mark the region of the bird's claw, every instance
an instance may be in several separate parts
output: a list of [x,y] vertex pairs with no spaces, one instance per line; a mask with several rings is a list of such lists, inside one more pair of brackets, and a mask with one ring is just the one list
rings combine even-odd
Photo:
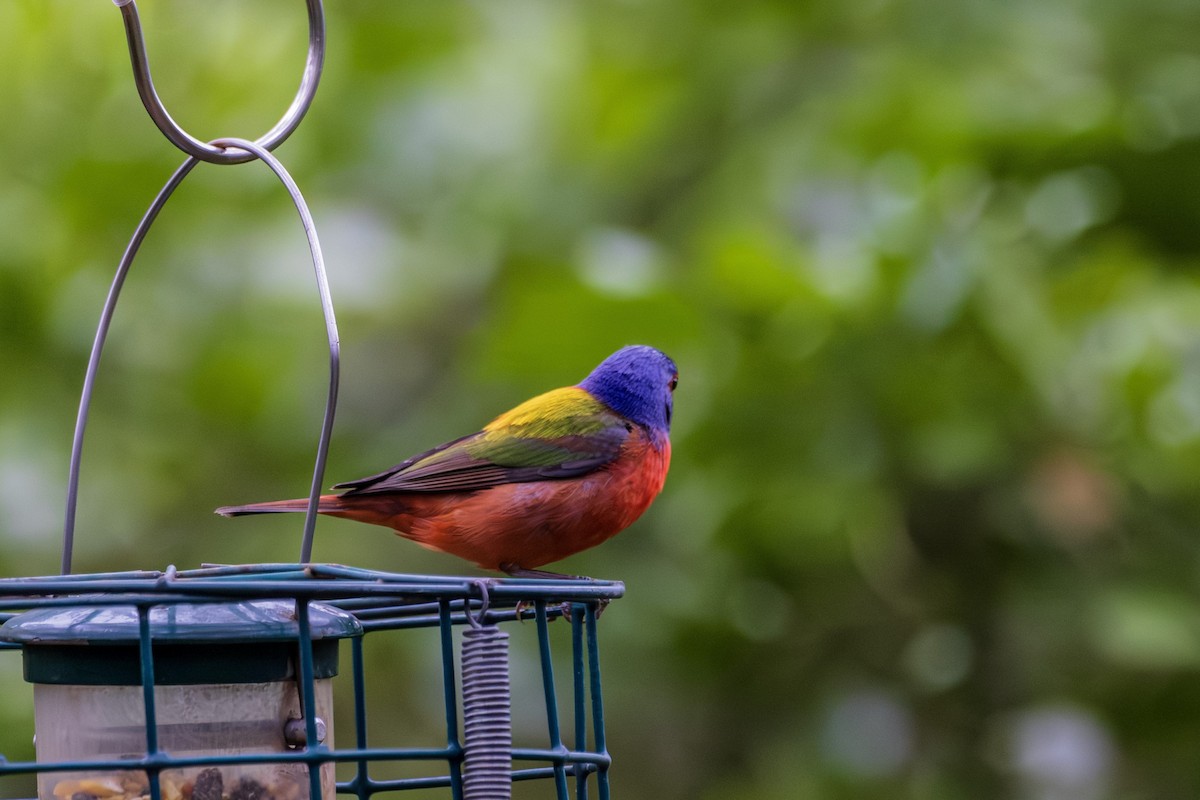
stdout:
[[[536,607],[536,602],[528,600],[519,600],[514,607],[514,613],[517,620],[523,623],[530,614]],[[573,621],[573,606],[578,603],[571,601],[565,601],[558,604],[559,616],[569,621]],[[596,609],[595,616],[597,620],[610,603],[610,599],[601,599],[596,602]],[[547,622],[553,622],[557,617],[548,616]]]
[[[571,602],[563,602],[560,607],[561,612],[561,616],[569,621],[573,621],[572,608],[577,603]],[[609,599],[603,598],[595,602],[595,618],[598,620],[603,612],[610,603]]]
[[519,600],[516,604],[514,608],[515,615],[517,620],[522,623],[525,621],[525,612],[534,608],[536,604],[532,601],[526,600]]

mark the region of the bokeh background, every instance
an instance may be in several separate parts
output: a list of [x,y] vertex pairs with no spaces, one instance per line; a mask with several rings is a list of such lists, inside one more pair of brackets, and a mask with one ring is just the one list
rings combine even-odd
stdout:
[[[315,107],[279,154],[308,196],[325,249],[344,346],[342,397],[328,473],[331,482],[365,475],[477,426],[528,395],[576,380],[624,343],[654,343],[680,363],[673,467],[663,497],[630,531],[560,568],[625,581],[629,592],[601,621],[615,796],[625,798],[1134,799],[1200,797],[1200,5],[1174,0],[987,0],[466,2],[334,0],[328,4],[329,61]],[[85,450],[76,569],[85,571],[296,559],[300,519],[227,520],[211,515],[215,506],[305,493],[325,394],[324,337],[301,229],[284,193],[262,166],[199,167],[163,212],[133,269],[106,352]],[[156,131],[135,97],[118,10],[100,0],[4,0],[0,12],[0,572],[9,576],[55,573],[75,405],[103,294],[135,222],[181,157]],[[305,21],[299,1],[144,3],[149,54],[170,112],[198,137],[258,136],[290,102],[304,61]],[[429,643],[416,639],[373,653],[380,731],[418,738],[439,725]],[[315,559],[406,572],[473,574],[472,568],[370,528],[329,520],[319,524]],[[1,660],[0,748],[12,758],[32,755],[29,693],[12,658]],[[535,710],[517,716],[531,742],[541,728]],[[518,690],[533,657],[517,655]]]

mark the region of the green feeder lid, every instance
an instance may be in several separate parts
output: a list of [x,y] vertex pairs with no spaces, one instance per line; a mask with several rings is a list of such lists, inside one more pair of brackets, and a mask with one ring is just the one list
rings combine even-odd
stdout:
[[[267,599],[229,603],[184,603],[152,607],[149,618],[156,684],[254,683],[287,680],[295,678],[299,631],[294,601]],[[23,645],[25,680],[34,683],[98,685],[136,685],[141,683],[138,612],[135,607],[94,605],[35,609],[12,618],[0,626],[0,640]],[[363,634],[360,622],[350,613],[319,603],[308,604],[316,679],[337,675],[337,640]]]

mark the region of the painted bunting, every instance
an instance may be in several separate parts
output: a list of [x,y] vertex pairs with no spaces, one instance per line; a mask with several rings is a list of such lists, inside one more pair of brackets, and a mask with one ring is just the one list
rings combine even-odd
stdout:
[[[320,496],[318,513],[386,526],[428,548],[462,557],[482,567],[524,577],[562,577],[535,569],[601,543],[630,525],[646,510],[663,487],[671,455],[669,436],[678,371],[672,359],[651,346],[626,346],[606,358],[579,384],[543,393],[502,414],[477,432],[441,445],[375,475],[335,485],[344,493]],[[218,508],[216,513],[227,516],[307,510],[306,498]]]

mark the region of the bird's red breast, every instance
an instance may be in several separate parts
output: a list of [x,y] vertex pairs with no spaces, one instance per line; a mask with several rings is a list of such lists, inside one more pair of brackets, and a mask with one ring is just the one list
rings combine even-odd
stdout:
[[531,569],[553,562],[603,542],[630,525],[647,509],[664,485],[671,454],[669,440],[638,426],[627,438],[617,458],[600,469],[576,478],[503,484],[470,492],[421,493],[326,496],[321,499],[321,513],[391,527],[403,536],[429,548],[459,556],[487,569],[502,570],[509,564]]

